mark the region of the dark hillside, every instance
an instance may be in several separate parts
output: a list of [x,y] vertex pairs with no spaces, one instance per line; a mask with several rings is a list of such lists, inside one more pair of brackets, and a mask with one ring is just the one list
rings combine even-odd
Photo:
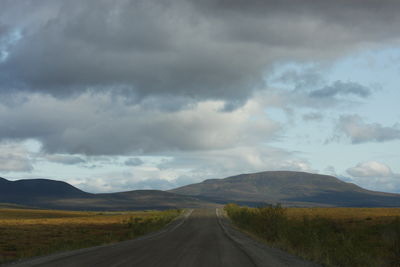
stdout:
[[171,190],[172,192],[180,194],[193,196],[222,203],[234,202],[254,206],[264,203],[274,203],[278,202],[290,205],[310,206],[400,206],[400,195],[377,192],[366,190],[354,184],[344,182],[332,176],[307,173],[303,172],[277,171],[265,172],[247,174],[243,174],[222,179],[212,179],[196,184],[189,185]]
[[71,185],[64,182],[45,179],[32,179],[13,181],[9,181],[0,177],[0,203],[7,203],[45,208],[79,210],[132,210],[155,209],[164,209],[190,207],[208,206],[213,204],[200,200],[196,197],[186,196],[158,190],[138,190],[125,192],[105,194],[93,194],[82,191]]

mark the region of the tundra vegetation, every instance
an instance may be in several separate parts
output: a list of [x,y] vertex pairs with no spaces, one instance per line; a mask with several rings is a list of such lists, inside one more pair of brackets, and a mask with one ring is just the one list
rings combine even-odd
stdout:
[[328,266],[400,266],[400,208],[285,208],[279,205],[273,205],[256,208],[242,207],[235,204],[228,204],[224,208],[234,225],[271,246],[282,249],[306,259]]
[[48,254],[56,252],[106,244],[132,239],[138,236],[161,229],[177,217],[182,212],[179,210],[119,212],[91,212],[23,209],[0,208],[0,264],[24,258]]

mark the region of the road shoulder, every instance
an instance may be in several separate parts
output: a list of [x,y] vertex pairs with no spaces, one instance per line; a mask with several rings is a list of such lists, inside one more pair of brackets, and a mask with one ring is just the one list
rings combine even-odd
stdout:
[[234,228],[231,222],[228,217],[224,214],[222,209],[216,208],[216,213],[221,227],[227,236],[241,248],[245,253],[249,255],[257,266],[286,267],[292,266],[307,267],[315,267],[320,265],[310,262],[304,260],[294,255],[288,253],[276,248],[272,248],[266,245],[255,240],[248,235]]

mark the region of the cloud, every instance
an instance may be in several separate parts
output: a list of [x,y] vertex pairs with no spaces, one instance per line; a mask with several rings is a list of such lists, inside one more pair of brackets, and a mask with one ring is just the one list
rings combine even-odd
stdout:
[[367,178],[374,177],[390,177],[394,175],[391,169],[386,165],[385,164],[374,161],[369,161],[367,162],[359,163],[354,167],[347,169],[347,173],[355,177],[363,177]]
[[176,184],[165,179],[159,179],[155,178],[157,179],[150,179],[142,180],[133,184],[131,188],[135,188],[135,190],[152,189],[162,190],[166,190],[177,187],[176,186]]
[[344,106],[350,104],[355,105],[354,97],[361,98],[368,98],[375,90],[357,82],[351,81],[344,81],[338,80],[331,82],[326,77],[327,67],[320,64],[284,64],[273,71],[267,81],[269,87],[263,94],[267,97],[278,103],[278,107],[295,107],[316,109],[320,110],[325,109],[336,108],[339,106]]
[[83,177],[76,179],[72,179],[68,178],[67,180],[76,186],[90,192],[99,192],[124,191],[142,189],[159,189],[166,190],[193,183],[197,183],[210,178],[223,178],[241,173],[247,173],[270,170],[287,170],[317,172],[311,168],[307,160],[301,158],[296,152],[292,152],[277,148],[260,145],[256,147],[238,147],[226,149],[203,151],[177,151],[167,154],[170,156],[166,157],[154,164],[144,164],[136,166],[131,166],[125,169],[118,168],[113,172],[96,173],[90,177]]
[[175,183],[169,181],[165,179],[156,178],[152,178],[140,180],[136,179],[133,175],[129,176],[126,174],[122,176],[118,174],[113,174],[114,176],[111,175],[98,178],[92,178],[82,179],[78,181],[73,182],[74,185],[83,190],[92,193],[101,193],[120,192],[136,190],[166,190],[171,189],[175,187]]
[[63,164],[68,165],[74,165],[87,162],[85,160],[78,156],[66,155],[62,155],[56,154],[58,155],[46,155],[45,158],[46,159],[51,162]]
[[262,145],[256,147],[242,146],[228,149],[197,152],[178,153],[172,154],[173,158],[159,165],[159,168],[168,170],[181,169],[188,170],[183,175],[187,182],[189,176],[196,181],[208,178],[222,178],[240,173],[247,173],[271,170],[309,171],[310,172],[314,171],[307,160],[303,159],[296,153],[273,147]]
[[7,35],[9,30],[8,27],[0,23],[0,63],[4,61],[6,58],[8,54],[7,51],[8,42],[7,41]]
[[33,166],[30,157],[30,153],[23,146],[13,143],[0,143],[0,172],[29,172],[33,170]]
[[304,114],[302,117],[303,120],[306,121],[321,121],[324,117],[321,113],[311,112],[310,113]]
[[[82,169],[86,164],[79,164],[80,159],[87,161],[87,167],[104,165],[121,167],[124,162],[116,160],[109,164],[92,164],[91,157],[122,155],[136,158],[144,155],[177,157],[161,167],[170,170],[174,167],[191,170],[173,172],[177,184],[217,175],[222,177],[244,171],[248,172],[269,169],[311,170],[310,163],[291,152],[264,147],[270,142],[278,140],[286,127],[268,118],[265,109],[272,106],[285,110],[289,114],[299,107],[320,110],[343,105],[347,98],[368,96],[372,91],[361,84],[341,81],[328,83],[321,74],[324,67],[341,57],[366,48],[385,47],[396,43],[399,39],[400,18],[397,11],[400,7],[400,2],[392,0],[375,1],[341,0],[337,2],[327,1],[299,0],[294,6],[292,1],[193,0],[117,0],[113,1],[99,0],[65,1],[59,0],[3,0],[0,11],[0,122],[0,141],[34,139],[43,144],[39,158],[48,155],[54,162],[75,163]],[[281,76],[279,82],[293,85],[290,89],[271,86],[267,81],[277,68],[288,63],[302,65],[310,63],[317,66],[307,73],[288,72]],[[124,188],[140,180],[141,172],[114,182],[108,175],[109,183],[98,181],[99,189]],[[145,175],[154,185],[165,174],[163,170],[153,170]],[[379,125],[377,132],[387,140],[398,136],[396,126],[389,137],[380,133],[390,128]],[[148,166],[144,165],[124,167],[135,172]],[[305,120],[319,119],[316,114],[309,113],[304,116]],[[25,169],[29,171],[30,162],[26,161]],[[356,124],[361,128],[371,124]],[[133,160],[130,164],[139,164]]]
[[271,83],[279,83],[293,87],[290,89],[301,90],[306,90],[317,87],[322,86],[326,84],[326,80],[322,73],[323,68],[319,65],[311,64],[313,65],[307,64],[301,66],[297,64],[290,64],[287,66],[284,65],[279,68],[276,68],[271,75],[269,81]]
[[355,183],[365,188],[386,192],[400,193],[400,174],[393,172],[391,168],[387,165],[383,163],[376,161],[368,161],[359,163],[355,166],[347,169],[347,173],[352,176],[347,181]]
[[134,153],[155,153],[171,151],[190,151],[216,149],[222,149],[247,144],[255,144],[260,141],[273,140],[279,133],[281,126],[267,117],[261,104],[256,99],[249,101],[243,106],[231,112],[220,111],[224,108],[224,103],[219,101],[206,101],[182,110],[167,112],[155,109],[150,109],[141,105],[126,104],[123,97],[110,97],[109,94],[95,95],[86,94],[75,98],[61,100],[49,96],[39,95],[32,96],[29,100],[16,107],[12,107],[0,104],[0,140],[5,139],[21,140],[31,138],[41,141],[43,151],[52,154],[116,155]]
[[328,166],[323,170],[324,172],[325,173],[329,175],[331,175],[336,177],[340,176],[337,173],[337,172],[334,166],[330,165]]
[[[278,62],[287,61],[316,62],[335,58],[351,50],[376,44],[386,44],[397,40],[400,20],[395,11],[400,4],[392,0],[377,3],[373,1],[347,1],[340,5],[328,2],[315,4],[313,0],[302,0],[294,5],[288,1],[224,1],[220,0],[198,1],[171,0],[162,2],[128,0],[108,1],[104,0],[64,1],[24,1],[6,1],[1,12],[3,23],[15,29],[21,29],[22,38],[10,47],[8,58],[0,67],[2,90],[21,90],[46,93],[58,97],[75,96],[88,91],[95,92],[111,91],[127,95],[133,99],[139,100],[151,96],[181,96],[198,101],[219,99],[243,104],[257,89],[264,88],[264,77]],[[319,94],[337,94],[327,89]]]
[[397,124],[391,127],[382,126],[381,124],[377,123],[365,123],[361,117],[357,115],[344,115],[340,117],[336,127],[338,132],[350,138],[351,142],[354,144],[369,142],[382,142],[400,139],[400,130]]
[[[338,4],[329,2],[317,3],[311,0],[305,0],[297,1],[295,7],[291,1],[281,1],[277,2],[272,0],[250,2],[242,0],[229,1],[219,0],[193,1],[208,18],[213,20],[227,33],[223,36],[230,40],[244,40],[248,42],[297,48],[304,46],[320,49],[322,44],[326,46],[326,50],[337,48],[360,39],[373,41],[378,39],[392,38],[391,31],[396,30],[392,23],[386,30],[385,24],[391,22],[397,24],[396,13],[391,9],[397,4],[394,0],[387,1],[382,5],[374,1],[362,2],[341,0]],[[371,13],[378,14],[371,20],[366,19]],[[378,28],[382,28],[382,32],[372,32]],[[346,8],[339,4],[348,4]],[[326,31],[321,30],[326,26]],[[380,8],[378,13],[375,11]]]
[[[16,87],[20,90],[29,90],[48,93],[58,97],[75,95],[88,90],[95,92],[107,90],[128,94],[132,97],[140,98],[151,95],[180,95],[197,99],[226,99],[247,98],[251,93],[251,86],[261,81],[252,79],[257,72],[261,79],[259,62],[250,62],[245,55],[241,58],[231,57],[236,49],[251,52],[248,48],[237,45],[230,46],[214,42],[208,35],[209,23],[193,13],[188,6],[180,1],[172,1],[168,4],[151,1],[117,1],[112,3],[108,1],[84,1],[79,3],[62,5],[58,10],[53,10],[60,16],[54,17],[41,27],[27,35],[14,46],[9,58],[0,68],[1,72],[9,74],[4,87]],[[36,68],[25,66],[30,62],[36,62]],[[248,61],[246,66],[241,65],[244,61]]]
[[21,34],[19,30],[12,30],[8,27],[5,27],[0,24],[0,64],[6,61],[7,60],[10,53],[10,47],[12,47],[21,38]]
[[139,158],[131,158],[127,159],[124,163],[126,166],[139,166],[143,164],[143,161]]
[[173,188],[177,186],[176,177],[182,170],[163,170],[153,166],[135,166],[135,167],[119,171],[99,173],[88,177],[83,177],[72,179],[66,179],[72,184],[85,191],[96,193],[118,192],[145,189],[150,189],[165,190]]
[[355,95],[364,98],[368,97],[371,93],[370,89],[357,83],[353,82],[349,82],[335,81],[332,86],[327,86],[323,88],[316,90],[312,91],[310,94],[311,97],[320,98],[331,98],[340,95]]

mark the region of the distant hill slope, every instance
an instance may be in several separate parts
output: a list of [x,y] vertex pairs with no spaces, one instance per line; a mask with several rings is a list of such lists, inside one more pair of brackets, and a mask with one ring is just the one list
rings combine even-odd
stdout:
[[147,209],[160,209],[207,206],[211,204],[191,196],[185,196],[173,193],[156,190],[140,190],[125,192],[105,194],[93,194],[82,191],[67,183],[59,181],[44,179],[30,179],[14,181],[9,181],[0,177],[0,203],[10,203],[45,208],[83,210],[124,210]]
[[43,198],[50,197],[64,198],[73,197],[89,197],[91,194],[85,192],[80,190],[65,182],[46,179],[34,179],[13,181],[9,181],[3,178],[0,178],[0,202],[3,202],[13,200],[18,200],[31,199],[39,197]]
[[45,208],[81,210],[125,210],[158,209],[213,206],[217,203],[221,204],[232,202],[254,206],[270,203],[280,203],[295,206],[348,206],[371,207],[400,207],[400,195],[370,191],[350,183],[344,182],[332,176],[314,174],[302,172],[277,171],[238,175],[222,179],[212,179],[199,183],[185,186],[168,191],[152,190],[141,190],[104,194],[93,194],[82,191],[65,182],[43,179],[38,179],[10,181],[0,177],[0,203],[6,203]]
[[209,203],[196,197],[188,196],[157,190],[135,190],[131,191],[105,194],[94,194],[89,198],[78,198],[56,199],[52,202],[55,208],[81,210],[134,210],[157,209],[186,208],[195,208],[215,205],[213,203]]
[[277,171],[248,174],[244,174],[230,177],[223,179],[212,179],[196,184],[189,185],[170,190],[170,192],[198,197],[209,201],[213,201],[221,203],[233,202],[251,205],[259,205],[263,203],[274,203],[278,202],[289,205],[310,206],[400,206],[400,195],[370,191],[353,184],[344,182],[332,176],[314,174],[302,172]]

